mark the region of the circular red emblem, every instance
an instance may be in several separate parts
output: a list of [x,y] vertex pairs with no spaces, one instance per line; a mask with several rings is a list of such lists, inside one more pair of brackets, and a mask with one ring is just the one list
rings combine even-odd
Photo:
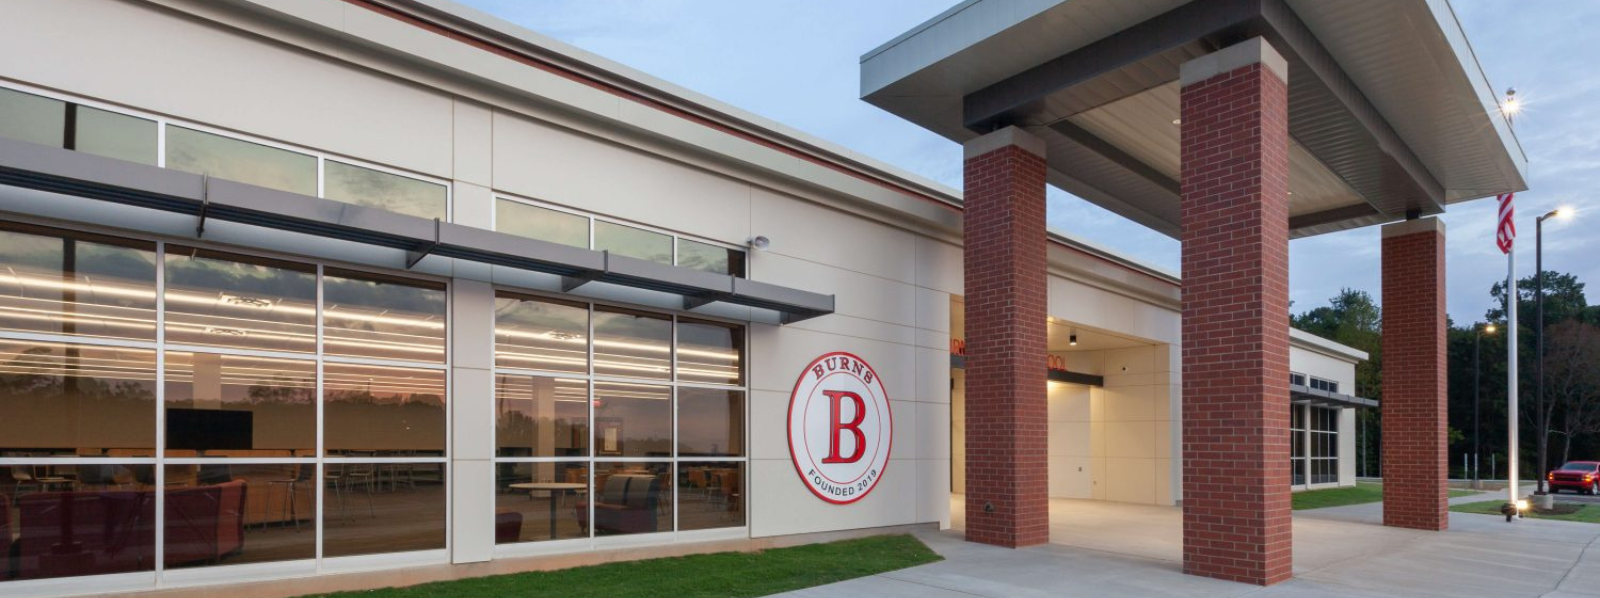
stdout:
[[802,371],[792,392],[788,415],[788,440],[796,471],[809,489],[822,500],[836,504],[849,504],[866,496],[882,478],[892,447],[893,422],[888,395],[878,374],[867,362],[848,352],[833,352],[818,357]]

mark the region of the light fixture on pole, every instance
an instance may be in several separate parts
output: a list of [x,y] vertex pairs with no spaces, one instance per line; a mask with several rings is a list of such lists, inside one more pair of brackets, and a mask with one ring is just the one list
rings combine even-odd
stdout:
[[1544,330],[1545,326],[1544,309],[1544,278],[1542,266],[1542,226],[1545,220],[1553,218],[1565,219],[1572,214],[1572,209],[1565,207],[1560,207],[1536,218],[1536,270],[1535,283],[1536,317],[1534,329],[1536,349],[1536,414],[1539,423],[1538,430],[1539,436],[1537,450],[1537,480],[1540,494],[1547,491],[1547,451],[1548,433],[1547,426],[1548,414],[1544,394]]
[[1501,106],[1501,110],[1506,117],[1508,124],[1514,124],[1514,116],[1520,112],[1522,105],[1520,100],[1516,98],[1517,90],[1513,87],[1509,87],[1505,92],[1504,100]]
[[1475,326],[1474,361],[1474,368],[1473,437],[1473,450],[1470,474],[1474,490],[1481,486],[1478,464],[1480,457],[1480,444],[1481,426],[1479,417],[1481,386],[1480,380],[1481,374],[1480,360],[1481,354],[1481,339],[1486,334],[1494,334],[1498,328],[1492,323]]

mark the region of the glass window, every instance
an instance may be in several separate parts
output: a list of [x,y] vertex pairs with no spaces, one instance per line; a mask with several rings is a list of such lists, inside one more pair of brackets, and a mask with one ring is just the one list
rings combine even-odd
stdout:
[[520,236],[587,249],[590,248],[589,237],[589,217],[535,206],[511,200],[499,199],[496,205],[495,223],[497,231]]
[[[13,465],[0,467],[0,472],[8,470],[12,480],[26,475],[29,482],[17,482],[28,488],[27,493],[16,487],[14,501],[0,502],[6,517],[13,518],[9,526],[0,526],[0,547],[10,547],[7,563],[14,565],[15,579],[26,580],[147,571],[154,570],[154,502],[148,489],[108,487],[73,493],[76,483],[62,480],[73,471],[105,471],[101,466],[72,466],[62,467]],[[111,467],[123,475],[131,477],[126,468]],[[148,471],[150,466],[128,466]],[[72,550],[64,557],[54,552]],[[17,530],[18,537],[13,541],[12,530]]]
[[495,319],[496,363],[498,367],[565,372],[588,373],[589,310],[585,305],[502,293],[497,296]]
[[324,198],[423,218],[448,220],[448,191],[445,186],[421,180],[330,160],[324,160]]
[[336,456],[372,451],[378,456],[443,456],[445,449],[445,371],[372,365],[325,363],[323,370],[324,424],[324,444],[328,455]]
[[588,537],[587,529],[589,466],[588,462],[496,463],[495,544],[544,541]]
[[444,463],[365,463],[325,463],[323,554],[328,557],[443,549],[446,542],[446,476]]
[[624,225],[597,220],[594,223],[594,250],[608,250],[613,254],[655,262],[668,265],[673,265],[673,236]]
[[166,453],[168,457],[279,457],[312,456],[316,443],[316,365],[313,361],[170,351],[165,353]]
[[678,495],[679,505],[678,522],[680,530],[692,530],[746,526],[744,499],[745,464],[741,462],[680,462],[678,466]]
[[314,353],[316,336],[316,280],[315,267],[283,261],[241,256],[178,246],[168,246],[165,258],[167,285],[165,293],[166,341],[175,343]]
[[443,284],[327,268],[324,272],[323,284],[324,322],[323,342],[325,354],[444,363],[445,348],[446,292]]
[[85,106],[74,105],[75,114],[73,149],[84,152],[122,160],[151,165],[157,165],[158,144],[157,123],[151,120],[129,116]]
[[682,381],[738,385],[742,383],[742,357],[744,345],[744,330],[742,326],[681,318],[678,323],[677,344],[677,378]]
[[594,392],[594,443],[596,457],[672,457],[672,391],[671,387],[626,383],[596,382]]
[[[672,531],[673,522],[671,482],[671,464],[664,462],[629,462],[625,463],[595,463],[593,525],[595,535],[603,536]],[[588,514],[586,505],[577,512],[580,522],[587,523]]]
[[301,464],[170,464],[165,467],[165,486],[161,495],[165,505],[165,563],[167,568],[183,568],[310,559],[315,557],[315,519],[316,465],[310,462]]
[[596,308],[594,314],[594,335],[595,373],[601,375],[638,377],[656,379],[670,379],[672,323],[669,317],[615,308]]
[[692,240],[679,238],[677,242],[677,264],[684,267],[721,274],[726,274],[738,277],[744,277],[744,252]]
[[196,174],[207,174],[220,178],[314,197],[317,192],[317,171],[316,158],[308,155],[168,124],[166,131],[166,167]]
[[680,387],[678,391],[678,456],[722,456],[735,457],[744,455],[744,391],[733,390]]
[[501,374],[496,376],[496,404],[497,416],[496,437],[497,457],[588,457],[589,388],[587,380]]
[[155,245],[36,227],[11,225],[0,227],[0,329],[144,340],[155,339]]
[[155,352],[150,350],[22,341],[0,340],[0,457],[151,457],[155,443]]
[[65,102],[0,87],[0,137],[59,148],[64,146],[66,107]]

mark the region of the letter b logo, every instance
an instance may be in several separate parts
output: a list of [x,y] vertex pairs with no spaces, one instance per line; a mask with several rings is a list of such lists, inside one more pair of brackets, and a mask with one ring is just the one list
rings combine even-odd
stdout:
[[[866,449],[866,438],[860,427],[866,416],[866,404],[859,394],[850,391],[824,390],[823,394],[830,399],[830,449],[828,455],[822,462],[827,464],[842,463],[853,463],[861,459]],[[841,434],[847,431],[853,436],[853,451],[849,457],[840,456]],[[848,398],[853,404],[853,418],[848,422],[842,421],[841,402]]]

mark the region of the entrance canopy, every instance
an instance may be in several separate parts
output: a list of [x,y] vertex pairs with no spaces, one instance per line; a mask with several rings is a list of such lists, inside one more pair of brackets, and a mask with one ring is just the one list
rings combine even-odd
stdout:
[[1252,37],[1263,37],[1287,59],[1289,76],[1290,230],[1299,237],[1444,212],[1445,205],[1526,189],[1526,159],[1497,101],[1501,94],[1489,84],[1447,0],[968,0],[861,57],[861,94],[866,101],[960,143],[1012,124],[1045,139],[1049,183],[1175,238],[1180,232],[1180,65]]

